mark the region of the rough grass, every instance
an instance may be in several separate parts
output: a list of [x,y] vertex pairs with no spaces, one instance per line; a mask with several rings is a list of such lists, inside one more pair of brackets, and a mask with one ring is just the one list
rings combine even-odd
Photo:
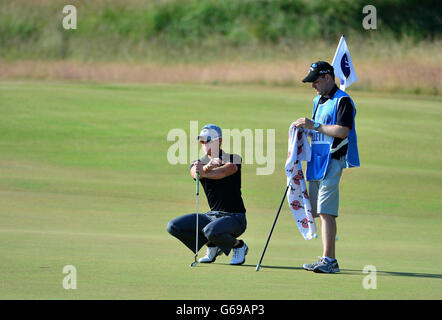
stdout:
[[[330,54],[320,57],[312,54],[310,58],[301,57],[292,60],[228,61],[223,60],[204,63],[168,63],[164,64],[136,62],[132,63],[116,62],[95,62],[83,63],[75,61],[0,61],[0,79],[35,79],[120,82],[137,83],[185,83],[208,84],[260,84],[286,86],[307,86],[300,81],[306,76],[308,65],[314,60],[321,58],[331,61],[332,54],[330,49]],[[353,61],[359,80],[351,86],[353,90],[376,91],[439,95],[442,89],[442,68],[439,61],[440,53],[428,58],[422,59],[418,57],[417,54],[400,57],[370,58],[362,59],[355,55]]]

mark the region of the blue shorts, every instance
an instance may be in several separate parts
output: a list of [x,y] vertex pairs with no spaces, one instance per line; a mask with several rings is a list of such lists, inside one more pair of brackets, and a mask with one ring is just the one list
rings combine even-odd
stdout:
[[343,169],[345,166],[345,156],[340,159],[331,159],[325,175],[324,179],[320,180],[309,181],[309,195],[312,208],[313,217],[317,217],[321,214],[328,214],[336,217],[338,216],[339,200],[339,185]]

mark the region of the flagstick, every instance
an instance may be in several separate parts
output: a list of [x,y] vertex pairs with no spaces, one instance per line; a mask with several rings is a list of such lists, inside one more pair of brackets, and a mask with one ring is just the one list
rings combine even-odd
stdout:
[[271,229],[270,233],[268,237],[263,251],[259,262],[257,266],[256,267],[256,271],[259,271],[261,266],[261,263],[263,259],[265,253],[275,226],[280,213],[280,211],[284,202],[288,189],[290,186],[292,182],[294,176],[297,171],[295,170],[295,166],[293,169],[292,177],[291,175],[290,180],[286,188],[281,202],[276,216]]

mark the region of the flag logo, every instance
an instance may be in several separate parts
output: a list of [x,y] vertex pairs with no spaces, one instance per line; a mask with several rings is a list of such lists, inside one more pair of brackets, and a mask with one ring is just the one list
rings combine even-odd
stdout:
[[342,55],[341,63],[340,63],[342,71],[346,79],[347,78],[348,78],[351,72],[351,70],[347,55],[345,52],[343,56]]

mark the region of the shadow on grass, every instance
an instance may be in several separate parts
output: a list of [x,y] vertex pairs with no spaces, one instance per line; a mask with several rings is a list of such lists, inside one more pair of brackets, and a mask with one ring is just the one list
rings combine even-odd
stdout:
[[[376,274],[382,276],[391,276],[410,277],[427,278],[431,278],[442,279],[442,274],[421,273],[411,272],[403,272],[381,271],[376,271]],[[307,272],[301,267],[277,266],[261,265],[261,269],[273,269],[296,270],[301,270]],[[341,272],[338,274],[355,275],[365,275],[362,270],[350,269],[341,269]],[[242,267],[251,267],[256,268],[256,265],[244,264],[243,263]]]

